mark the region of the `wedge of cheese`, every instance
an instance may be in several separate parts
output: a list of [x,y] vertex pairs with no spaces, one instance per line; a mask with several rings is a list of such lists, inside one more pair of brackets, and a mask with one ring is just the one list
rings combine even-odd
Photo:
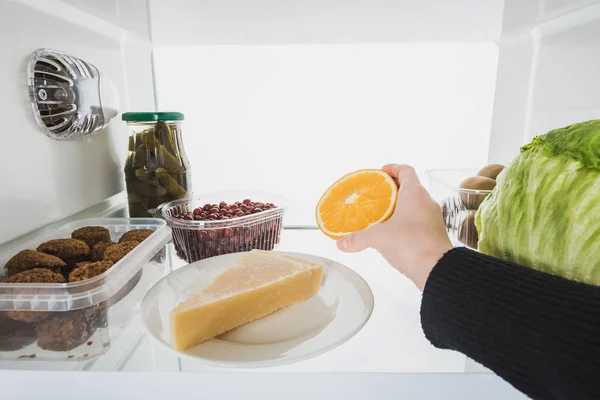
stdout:
[[227,269],[205,287],[178,305],[170,314],[172,346],[178,350],[184,350],[204,342],[237,327],[270,314],[278,310],[306,300],[318,292],[322,281],[322,266],[306,260],[273,252],[254,250],[243,254]]

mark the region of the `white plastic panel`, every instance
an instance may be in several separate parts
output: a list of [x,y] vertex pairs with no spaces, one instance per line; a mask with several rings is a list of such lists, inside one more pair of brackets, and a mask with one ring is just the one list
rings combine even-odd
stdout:
[[561,17],[580,10],[599,2],[599,0],[505,0],[504,10],[502,22],[502,35],[504,36],[530,32],[537,26],[545,22],[554,20]]
[[502,23],[502,35],[511,35],[520,32],[526,31],[532,28],[538,20],[540,13],[542,0],[505,0]]
[[328,1],[312,0],[227,0],[150,0],[151,20],[153,41],[158,45],[235,44],[345,43],[386,43],[442,41],[446,42],[469,41],[491,41],[497,39],[500,33],[503,0],[332,0]]
[[[125,36],[122,42],[122,60],[125,73],[128,96],[125,103],[121,105],[121,112],[134,111],[153,111],[155,108],[155,103],[154,80],[152,64],[152,54],[153,48],[151,43],[140,41],[130,36]],[[116,123],[121,124],[125,124],[119,119]]]
[[580,25],[569,26],[563,30],[554,28],[546,32],[543,26],[539,32],[540,38],[532,97],[529,137],[546,132],[551,129],[576,122],[600,117],[600,92],[598,88],[600,84],[600,3],[583,11],[587,20]]
[[[93,397],[114,400],[127,400],[141,398],[191,400],[199,398],[226,400],[301,400],[312,399],[345,400],[371,399],[384,400],[410,399],[495,400],[525,400],[526,397],[497,375],[487,374],[402,374],[300,373],[262,373],[236,370],[201,374],[150,373],[146,374],[103,374],[62,372],[49,374],[45,371],[26,372],[16,371],[3,371],[3,380],[12,384],[4,386],[3,393],[10,399],[40,399],[59,398],[67,400],[82,398],[81,393],[87,393],[94,387]],[[64,392],[67,386],[70,392]]]
[[585,7],[594,3],[598,3],[598,0],[541,0],[541,4],[540,17],[544,20],[548,20],[568,13]]
[[500,42],[500,46],[498,66],[498,74],[496,83],[489,151],[489,163],[506,164],[519,153],[519,150],[523,143],[527,127],[530,90],[530,86],[533,79],[534,47],[531,34],[527,34]]
[[[148,0],[119,0],[119,15],[118,24],[129,32],[134,34],[142,39],[150,40],[150,31],[148,11]],[[95,0],[87,0],[91,2]]]
[[507,0],[503,23],[503,37],[499,40],[500,51],[489,158],[490,162],[506,163],[519,153],[520,146],[529,142],[535,136],[555,128],[590,119],[600,118],[600,95],[598,91],[600,61],[600,0]]
[[119,18],[119,0],[104,0],[100,1],[94,0],[61,0],[64,2],[72,5],[82,10],[95,16],[106,20],[117,25]]
[[145,40],[149,40],[150,31],[148,21],[147,0],[62,0],[62,1],[97,17],[119,26]]
[[[110,127],[88,138],[74,141],[53,141],[40,132],[35,123],[29,102],[25,70],[27,60],[32,51],[41,47],[53,48],[68,52],[94,64],[111,79],[119,91],[121,106],[131,104],[154,108],[150,60],[150,48],[146,48],[146,57],[133,56],[141,61],[135,66],[136,77],[127,83],[123,53],[129,51],[120,44],[127,36],[124,30],[60,2],[4,1],[0,3],[0,24],[2,31],[11,33],[0,44],[3,56],[0,68],[0,86],[3,90],[4,126],[0,134],[4,144],[0,149],[0,166],[4,172],[0,178],[2,193],[0,197],[1,243],[55,220],[100,202],[124,188],[122,172],[127,143],[126,127],[117,117]],[[143,96],[141,101],[136,92]]]
[[503,26],[517,26],[523,22],[523,15],[518,12],[538,4],[538,15],[534,19],[529,15],[529,20],[521,25],[529,27],[520,31],[504,32],[506,36],[499,41],[500,51],[490,150],[490,162],[506,163],[518,154],[520,146],[528,142],[536,135],[542,134],[552,129],[585,120],[600,118],[600,95],[598,91],[600,61],[600,0],[533,0],[521,1],[507,0]]
[[285,223],[295,225],[314,225],[314,208],[321,194],[331,182],[349,171],[362,168],[378,168],[389,162],[409,163],[418,167],[425,180],[424,170],[435,168],[457,168],[478,167],[486,163],[498,48],[491,44],[438,44],[246,46],[204,46],[184,48],[156,48],[155,53],[157,88],[160,109],[182,111],[186,116],[183,138],[192,167],[194,192],[201,193],[232,188],[274,191],[289,198],[291,211]]

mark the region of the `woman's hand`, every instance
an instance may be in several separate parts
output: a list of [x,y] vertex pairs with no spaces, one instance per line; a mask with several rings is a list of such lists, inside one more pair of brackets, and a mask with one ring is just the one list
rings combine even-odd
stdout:
[[393,216],[387,221],[362,231],[353,233],[346,236],[338,242],[338,248],[345,252],[357,252],[369,248],[374,248],[394,267],[410,279],[422,292],[430,272],[442,256],[453,247],[446,232],[440,206],[431,198],[427,191],[421,184],[413,168],[405,165],[390,164],[381,168],[393,177],[399,186],[397,203]]

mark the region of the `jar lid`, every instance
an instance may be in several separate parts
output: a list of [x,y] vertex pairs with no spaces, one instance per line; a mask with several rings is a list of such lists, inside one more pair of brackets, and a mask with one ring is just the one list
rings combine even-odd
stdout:
[[177,112],[128,112],[122,114],[122,120],[125,121],[139,122],[156,121],[179,121],[184,120],[184,114]]

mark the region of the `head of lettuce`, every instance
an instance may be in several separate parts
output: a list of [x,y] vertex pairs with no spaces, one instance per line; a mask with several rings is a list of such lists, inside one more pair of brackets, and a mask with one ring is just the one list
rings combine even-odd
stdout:
[[556,275],[591,284],[600,285],[600,120],[592,120],[553,130],[544,135],[536,137],[531,143],[523,147],[519,156],[498,176],[496,188],[481,205],[476,216],[476,226],[479,233],[478,249],[483,253]]

